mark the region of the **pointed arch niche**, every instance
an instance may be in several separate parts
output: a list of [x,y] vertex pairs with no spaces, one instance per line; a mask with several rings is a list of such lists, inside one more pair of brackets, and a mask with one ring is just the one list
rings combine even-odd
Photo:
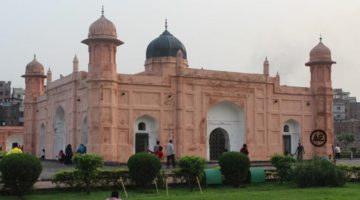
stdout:
[[210,159],[210,141],[210,135],[217,129],[219,133],[223,133],[225,140],[225,150],[232,151],[239,151],[242,146],[246,140],[245,139],[245,125],[244,112],[238,106],[231,102],[227,101],[222,101],[209,108],[207,115],[207,139],[208,143],[207,152],[207,158]]
[[158,121],[154,118],[148,115],[143,115],[135,120],[134,129],[134,152],[136,153],[145,151],[148,149],[152,149],[156,142],[159,138],[159,128]]
[[65,119],[65,113],[64,109],[60,106],[56,109],[56,112],[54,118],[54,140],[53,145],[54,143],[53,152],[54,157],[56,157],[57,156],[59,151],[61,150],[65,151],[65,132],[66,128]]
[[299,142],[301,137],[300,132],[300,123],[293,119],[289,119],[291,120],[287,120],[283,125],[283,153],[285,154],[287,153],[294,154],[296,150],[298,143]]

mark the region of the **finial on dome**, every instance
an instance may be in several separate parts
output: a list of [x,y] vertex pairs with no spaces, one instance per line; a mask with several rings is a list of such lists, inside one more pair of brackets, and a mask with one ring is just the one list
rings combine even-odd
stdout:
[[167,19],[165,19],[165,30],[167,30],[168,24],[167,23]]
[[34,60],[36,60],[36,54],[34,54]]
[[102,11],[101,12],[103,17],[104,15],[104,5],[102,5]]
[[321,33],[319,38],[320,44],[322,41],[322,36]]

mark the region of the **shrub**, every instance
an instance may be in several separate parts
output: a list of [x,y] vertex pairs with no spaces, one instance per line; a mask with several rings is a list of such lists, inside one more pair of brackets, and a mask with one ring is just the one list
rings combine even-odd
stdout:
[[5,189],[9,189],[11,194],[16,194],[20,199],[25,193],[29,192],[33,185],[37,180],[42,170],[42,166],[39,160],[35,156],[28,154],[19,153],[17,154],[11,154],[3,157],[0,163],[0,170],[2,174],[2,177]]
[[103,166],[103,161],[102,157],[97,155],[91,154],[76,154],[74,158],[74,161],[76,165],[76,169],[78,173],[79,181],[83,184],[84,184],[87,194],[90,194],[91,188],[95,183],[96,179],[97,170],[96,169]]
[[199,180],[203,180],[201,178],[203,175],[203,173],[206,163],[205,159],[202,158],[197,156],[183,156],[178,162],[178,166],[181,168],[178,170],[178,174],[183,177],[184,177],[190,187],[195,186],[193,185],[197,182],[196,178],[197,176]]
[[[117,188],[121,187],[120,177],[121,178],[122,178],[125,182],[128,176],[128,171],[123,169],[109,170],[111,169],[96,169],[96,175],[93,180],[93,186],[99,186],[105,188]],[[76,190],[84,187],[85,186],[83,181],[81,181],[81,178],[78,170],[74,169],[76,170],[71,170],[61,171],[57,172],[54,176],[52,182],[58,185],[63,184],[67,186],[71,189],[75,189]]]
[[293,175],[294,181],[299,187],[327,186],[342,186],[346,183],[347,179],[347,175],[345,171],[338,168],[332,163],[326,160],[320,159],[315,157],[314,159],[295,164],[295,166]]
[[151,154],[145,153],[138,153],[133,155],[129,158],[129,159],[127,164],[129,169],[129,175],[132,180],[139,186],[144,187],[151,183],[158,174],[161,167],[161,164],[159,159],[155,156]]
[[240,183],[246,180],[249,171],[250,165],[250,161],[248,157],[244,154],[237,152],[224,152],[219,158],[219,164],[221,168],[222,173],[225,177],[226,182],[227,182],[235,187],[239,187]]
[[295,163],[295,159],[294,158],[290,156],[279,155],[275,154],[277,155],[272,156],[271,160],[271,164],[276,168],[277,174],[281,182],[289,181],[293,165]]
[[52,182],[56,184],[58,186],[61,184],[63,184],[68,187],[74,189],[82,188],[83,186],[82,182],[80,180],[79,174],[77,170],[67,170],[65,171],[60,171],[55,174],[52,180]]
[[122,169],[111,170],[107,169],[98,169],[97,172],[96,181],[97,179],[97,185],[107,188],[108,187],[117,188],[121,187],[121,183],[120,179],[123,179],[124,183],[125,182],[128,176],[128,170]]

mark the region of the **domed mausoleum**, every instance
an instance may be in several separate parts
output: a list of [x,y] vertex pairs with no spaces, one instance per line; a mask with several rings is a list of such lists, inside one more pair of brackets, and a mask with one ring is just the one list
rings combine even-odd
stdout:
[[102,155],[106,161],[126,162],[132,154],[146,151],[153,148],[158,140],[163,147],[170,140],[174,142],[175,156],[197,155],[209,160],[216,160],[225,151],[238,151],[246,143],[250,151],[249,156],[252,161],[260,161],[269,160],[273,154],[294,153],[299,142],[305,147],[305,159],[315,156],[326,156],[332,153],[333,132],[331,67],[333,63],[330,50],[321,40],[311,51],[309,61],[305,64],[310,67],[309,74],[311,78],[310,87],[301,87],[281,86],[280,76],[269,73],[271,59],[257,62],[263,64],[263,72],[253,73],[226,72],[221,69],[215,70],[200,69],[189,66],[185,47],[182,42],[165,28],[161,35],[150,42],[146,50],[144,70],[132,75],[121,73],[122,69],[132,66],[119,66],[119,71],[116,63],[117,49],[123,42],[119,39],[115,24],[106,18],[102,11],[101,17],[91,24],[87,37],[81,42],[89,47],[89,63],[84,63],[87,67],[87,71],[79,71],[80,60],[74,57],[72,73],[53,80],[50,68],[44,76],[44,65],[35,59],[26,66],[24,78],[26,82],[24,135],[25,151],[40,154],[45,148],[46,158],[55,159],[60,150],[65,150],[66,145],[71,144],[74,150],[81,144],[87,145],[88,152]]

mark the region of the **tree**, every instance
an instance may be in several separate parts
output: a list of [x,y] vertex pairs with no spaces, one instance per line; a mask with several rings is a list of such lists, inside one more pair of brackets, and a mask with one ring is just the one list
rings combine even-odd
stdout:
[[342,133],[338,135],[337,138],[339,141],[344,143],[345,147],[345,152],[346,150],[348,145],[353,142],[355,141],[355,135],[352,133]]

